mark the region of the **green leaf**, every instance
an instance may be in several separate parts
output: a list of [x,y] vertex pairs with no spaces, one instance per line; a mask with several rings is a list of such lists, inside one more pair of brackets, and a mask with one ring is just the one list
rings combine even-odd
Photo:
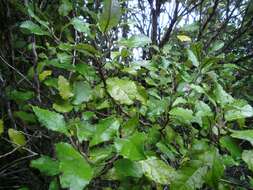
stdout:
[[64,102],[57,103],[53,103],[53,109],[54,109],[58,112],[62,113],[66,113],[70,112],[73,108],[73,106],[68,102],[64,101]]
[[195,121],[198,122],[201,127],[202,127],[206,126],[204,125],[205,119],[206,118],[208,117],[209,118],[213,116],[213,113],[211,109],[207,104],[202,101],[196,101],[195,104],[196,113],[195,114]]
[[118,153],[124,157],[134,161],[137,160],[142,160],[146,158],[144,151],[144,143],[146,139],[146,135],[143,133],[136,132],[134,135],[127,137],[129,138],[124,138],[116,139],[115,142],[115,147]]
[[202,155],[200,155],[199,159],[202,160],[203,163],[209,167],[209,169],[205,177],[204,177],[207,184],[215,189],[218,189],[218,185],[219,181],[223,175],[224,173],[224,165],[223,165],[221,157],[217,149],[216,148],[212,148],[210,147],[209,149],[205,151]]
[[229,130],[233,133],[230,135],[234,138],[236,138],[249,141],[253,146],[253,130]]
[[89,158],[93,163],[97,164],[109,159],[110,158],[114,155],[113,152],[114,150],[111,144],[110,146],[102,147],[97,147],[90,149],[89,154]]
[[84,63],[82,64],[77,64],[75,68],[75,70],[87,79],[88,81],[94,79],[92,78],[96,77],[96,73],[95,70],[89,65]]
[[68,188],[71,190],[79,190],[83,189],[86,185],[88,185],[93,176],[93,171],[91,167],[87,161],[82,157],[80,153],[75,150],[70,144],[64,143],[57,143],[56,146],[56,152],[59,162],[59,169],[62,174],[60,177],[60,181],[62,188]]
[[39,74],[39,79],[40,81],[44,81],[46,78],[52,74],[52,70],[47,70],[43,71],[43,72]]
[[60,75],[58,78],[58,89],[61,96],[64,100],[65,100],[73,96],[74,95],[71,91],[71,88],[69,83],[67,79]]
[[29,113],[22,111],[15,111],[14,114],[15,117],[20,119],[26,123],[32,123],[30,124],[36,123],[37,120],[36,119],[35,115],[31,113]]
[[250,104],[245,104],[235,101],[232,106],[232,109],[225,112],[225,117],[226,121],[231,121],[245,118],[252,117],[253,115],[253,110],[252,106],[248,105]]
[[91,125],[88,121],[82,121],[75,124],[75,125],[77,132],[77,137],[80,142],[85,141],[91,140],[90,139],[93,135],[95,131],[95,126]]
[[93,91],[92,90],[90,86],[87,82],[82,81],[78,81],[74,83],[73,88],[74,97],[73,98],[73,102],[71,102],[75,105],[79,105],[84,102],[88,102],[91,99]]
[[110,117],[105,119],[104,119],[99,122],[96,126],[96,128],[92,139],[90,142],[90,146],[93,146],[99,144],[99,143],[111,140],[116,136],[118,135],[118,130],[120,125],[119,121],[115,118],[114,117]]
[[211,48],[210,52],[213,53],[221,49],[222,47],[223,49],[224,43],[225,42],[219,41],[215,41],[211,47]]
[[208,171],[208,166],[199,167],[197,166],[191,165],[190,167],[188,166],[181,168],[175,176],[175,178],[172,182],[171,187],[170,185],[171,190],[194,190],[199,189],[203,186],[204,182],[204,178]]
[[140,178],[143,174],[142,170],[141,165],[133,161],[126,159],[120,159],[122,160],[117,160],[114,165],[116,174],[117,175],[120,177],[133,177]]
[[198,67],[200,63],[199,62],[196,56],[193,52],[192,50],[188,49],[187,48],[188,57],[189,59],[195,67]]
[[4,124],[2,119],[0,119],[0,137],[4,131]]
[[140,161],[139,162],[141,165],[144,175],[157,183],[166,185],[171,183],[173,180],[175,175],[175,171],[174,168],[155,157],[149,157],[148,159]]
[[251,171],[253,171],[253,150],[244,150],[242,154],[242,159],[248,166]]
[[60,189],[57,178],[55,178],[50,182],[48,190],[59,190]]
[[29,5],[28,8],[28,14],[33,18],[44,27],[48,29],[49,29],[48,25],[49,27],[49,22],[41,20],[37,15],[35,15],[34,11],[31,9],[33,9],[31,5]]
[[100,55],[100,52],[94,48],[95,47],[89,44],[80,43],[78,44],[74,47],[77,51],[82,52],[83,52],[83,51],[87,53],[87,52],[91,54],[92,58],[93,57],[96,55]]
[[177,108],[173,108],[169,113],[171,115],[175,117],[179,120],[182,120],[183,122],[190,123],[193,119],[194,118],[192,110],[187,109],[179,107],[175,107]]
[[103,11],[99,18],[99,24],[101,32],[106,32],[119,23],[121,15],[120,5],[118,0],[105,0],[103,6]]
[[216,100],[217,103],[221,105],[221,107],[223,107],[228,104],[233,102],[234,100],[232,96],[226,92],[220,84],[217,84],[215,90],[214,88],[214,93]]
[[133,36],[132,36],[128,39],[120,39],[122,40],[118,41],[119,45],[120,45],[130,48],[134,48],[143,47],[151,43],[151,42],[150,38],[144,35],[135,35]]
[[33,98],[34,96],[34,92],[30,91],[23,91],[11,90],[13,91],[9,91],[8,90],[7,95],[10,100],[18,101],[16,102],[21,102],[29,100]]
[[208,106],[210,105],[208,105],[202,101],[197,101],[195,105],[196,113],[197,116],[202,117],[208,117],[213,116],[213,113],[210,107]]
[[89,27],[89,24],[82,20],[78,18],[73,18],[71,22],[71,23],[78,32],[81,32],[87,34],[89,36],[91,35]]
[[30,166],[39,170],[46,175],[51,176],[58,175],[60,173],[59,168],[59,162],[50,158],[50,157],[43,155],[41,157],[35,160],[32,160]]
[[224,148],[225,148],[230,152],[234,159],[235,158],[237,159],[241,157],[241,153],[242,151],[240,147],[239,147],[235,141],[235,139],[234,139],[229,136],[225,136],[221,138],[220,141],[220,145]]
[[23,135],[22,131],[18,131],[14,129],[10,128],[8,130],[8,135],[11,141],[16,145],[20,146],[24,146],[26,144],[26,140],[24,134]]
[[128,136],[132,134],[136,131],[136,129],[139,124],[139,120],[138,116],[133,116],[135,117],[130,118],[127,122],[122,125],[121,130],[121,135],[124,137]]
[[120,79],[116,77],[112,78],[110,78],[106,80],[107,88],[108,91],[111,97],[112,97],[117,101],[118,101],[122,104],[130,105],[134,103],[134,100],[138,100],[142,102],[144,104],[146,104],[146,96],[144,91],[144,93],[142,92],[141,94],[140,90],[136,84],[132,81],[128,79]]
[[68,135],[68,132],[64,118],[61,114],[55,112],[40,108],[36,106],[33,106],[32,108],[35,114],[38,118],[39,122],[47,128],[51,130],[63,133],[67,135]]
[[189,36],[183,35],[177,35],[177,38],[182,42],[191,42],[191,38]]
[[61,4],[58,9],[59,14],[62,16],[67,16],[69,13],[73,8],[72,3],[68,0],[61,0]]
[[37,35],[42,35],[40,36],[44,35],[48,35],[50,34],[46,31],[43,30],[43,28],[42,30],[40,26],[36,24],[31,21],[25,21],[19,26],[23,29],[26,29],[27,30],[31,33]]

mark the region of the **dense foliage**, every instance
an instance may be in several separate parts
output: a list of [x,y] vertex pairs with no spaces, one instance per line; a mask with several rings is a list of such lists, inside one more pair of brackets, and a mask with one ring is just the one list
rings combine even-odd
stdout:
[[252,68],[253,56],[253,1],[236,0],[123,0],[0,0],[1,36],[0,43],[0,106],[0,189],[47,189],[51,190],[66,189],[74,190],[91,189],[122,189],[193,190],[197,189],[240,190],[253,189],[253,107]]

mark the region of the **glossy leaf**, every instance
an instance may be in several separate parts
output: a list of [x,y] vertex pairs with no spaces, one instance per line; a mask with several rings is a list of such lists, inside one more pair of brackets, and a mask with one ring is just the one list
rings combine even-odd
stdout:
[[236,104],[235,104],[232,106],[233,108],[225,112],[225,117],[226,121],[231,121],[235,120],[242,119],[246,118],[251,117],[253,116],[253,110],[252,106],[251,106],[248,104],[241,105],[240,103]]
[[177,108],[173,108],[169,113],[171,115],[179,119],[179,120],[182,119],[183,119],[184,122],[191,122],[193,119],[194,118],[192,110],[187,109],[179,107],[175,107]]
[[120,176],[121,177],[133,177],[140,178],[143,174],[142,169],[140,164],[130,160],[126,159],[120,159],[122,160],[118,160],[115,164],[115,169],[116,175]]
[[64,143],[57,143],[56,146],[56,151],[57,157],[59,161],[59,169],[62,174],[60,177],[60,182],[62,187],[64,188],[68,188],[71,190],[80,190],[84,188],[84,187],[88,185],[93,176],[93,171],[91,167],[87,161],[83,158],[81,154],[74,149],[70,144]]
[[47,128],[54,131],[60,132],[66,134],[68,134],[68,132],[64,118],[61,114],[55,112],[40,108],[36,106],[34,106],[32,107],[35,114],[38,118],[39,122]]
[[176,174],[174,168],[155,157],[149,157],[148,159],[140,161],[140,162],[144,175],[153,181],[160,184],[170,184],[174,179]]
[[99,144],[99,143],[111,140],[118,135],[118,130],[120,125],[119,121],[115,118],[114,117],[111,117],[104,119],[99,122],[96,126],[96,128],[93,136],[90,142],[90,146],[93,146]]
[[232,96],[226,92],[220,84],[217,84],[215,89],[214,92],[215,97],[218,104],[219,104],[223,107],[228,104],[233,102],[234,100]]
[[118,153],[123,156],[123,157],[134,161],[137,160],[142,160],[146,158],[144,151],[144,143],[146,139],[146,137],[144,133],[135,133],[135,134],[126,138],[116,139],[115,142],[115,147]]

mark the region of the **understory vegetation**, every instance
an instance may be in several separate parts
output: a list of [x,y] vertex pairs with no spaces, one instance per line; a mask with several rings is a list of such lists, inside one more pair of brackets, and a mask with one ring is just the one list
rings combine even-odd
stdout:
[[0,7],[0,169],[0,189],[39,190],[58,190],[62,189],[79,190],[152,190],[253,190],[253,69],[253,0],[62,0],[0,0]]

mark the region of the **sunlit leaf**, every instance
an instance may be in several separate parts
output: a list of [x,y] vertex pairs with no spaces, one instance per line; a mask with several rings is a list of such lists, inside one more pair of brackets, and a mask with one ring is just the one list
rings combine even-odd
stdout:
[[183,35],[177,35],[177,38],[182,42],[191,42],[191,38],[189,36]]

